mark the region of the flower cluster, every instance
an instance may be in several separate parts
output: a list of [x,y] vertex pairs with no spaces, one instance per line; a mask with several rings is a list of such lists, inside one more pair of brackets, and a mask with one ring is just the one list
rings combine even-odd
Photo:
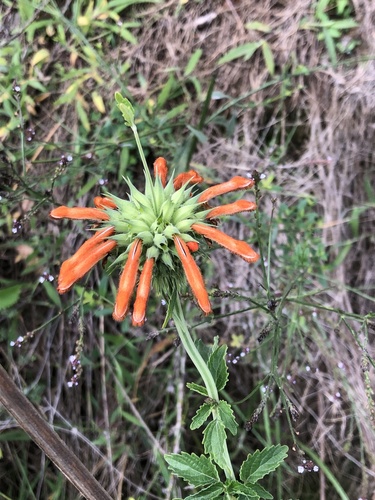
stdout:
[[95,221],[95,234],[82,245],[76,253],[62,264],[58,280],[58,293],[64,294],[97,263],[116,248],[120,253],[113,263],[123,265],[112,317],[118,321],[123,320],[129,310],[133,292],[137,290],[131,318],[134,326],[142,326],[145,321],[147,303],[152,281],[167,297],[183,283],[183,271],[199,306],[206,315],[212,312],[211,305],[202,275],[192,255],[205,242],[215,242],[241,257],[248,263],[255,263],[260,256],[246,243],[228,236],[216,227],[218,217],[256,209],[255,202],[243,200],[211,208],[208,203],[214,197],[230,192],[251,188],[254,184],[253,180],[237,176],[228,181],[208,188],[198,195],[193,193],[194,186],[204,180],[194,169],[167,180],[168,168],[164,158],[158,158],[154,164],[154,178],[145,170],[145,193],[140,192],[130,181],[126,180],[130,191],[128,200],[124,200],[108,193],[94,198],[95,208],[61,206],[51,211],[50,216],[55,219],[67,218]]

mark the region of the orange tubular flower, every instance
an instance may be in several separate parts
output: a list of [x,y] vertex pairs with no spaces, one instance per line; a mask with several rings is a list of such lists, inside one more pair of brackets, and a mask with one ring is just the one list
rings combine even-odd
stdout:
[[247,179],[243,177],[237,176],[226,182],[213,186],[205,190],[198,198],[198,202],[205,202],[219,195],[224,194],[235,191],[244,189],[248,189],[254,186],[254,179]]
[[[88,254],[86,254],[82,260],[76,260],[77,254],[70,259],[69,259],[62,264],[58,281],[58,292],[62,294],[69,290],[74,283],[84,276],[87,272],[110,252],[115,248],[116,242],[112,240],[108,240],[98,245]],[[79,249],[82,250],[83,246]]]
[[174,180],[173,183],[175,191],[176,190],[180,189],[183,185],[187,183],[192,184],[197,184],[202,183],[204,179],[195,171],[193,170],[187,171],[189,172],[179,174]]
[[186,243],[187,246],[190,251],[191,252],[193,253],[198,251],[199,249],[199,244],[197,242],[193,241],[190,241]]
[[141,273],[137,290],[136,298],[133,311],[132,322],[133,326],[143,326],[145,322],[147,302],[151,287],[152,274],[154,263],[155,262],[154,257],[146,260]]
[[162,186],[165,187],[166,183],[167,176],[168,170],[167,163],[165,159],[161,157],[160,157],[155,160],[155,161],[153,165],[154,167],[154,174],[155,178],[158,177],[160,178]]
[[94,203],[97,208],[106,209],[104,208],[116,209],[117,207],[117,205],[111,200],[109,198],[97,196],[97,197],[94,198]]
[[112,235],[114,231],[113,227],[109,227],[96,232],[96,234],[84,243],[76,253],[62,264],[58,281],[58,292],[62,294],[69,290],[73,284],[81,278],[98,262],[114,249],[117,244],[114,240],[107,240],[108,237]]
[[140,258],[142,250],[142,243],[140,239],[136,239],[132,244],[130,249],[128,258],[120,278],[117,297],[116,298],[113,314],[113,318],[118,321],[122,321],[128,312],[130,300],[135,287]]
[[92,208],[76,207],[72,208],[64,206],[60,206],[50,212],[50,216],[55,219],[66,218],[73,219],[77,219],[104,220],[109,220],[108,214],[96,208]]
[[212,219],[221,216],[231,215],[242,212],[247,211],[253,211],[256,209],[256,205],[254,202],[250,202],[245,200],[239,200],[235,202],[230,204],[228,204],[219,206],[214,208],[207,214],[206,219]]
[[251,263],[255,263],[260,257],[246,242],[232,238],[221,231],[211,226],[204,225],[200,224],[193,224],[192,229],[196,232],[217,243],[243,258],[246,262]]
[[176,235],[175,234],[174,239],[175,246],[183,267],[187,280],[197,301],[199,306],[206,315],[212,313],[211,306],[206,288],[201,273],[186,244],[180,236]]

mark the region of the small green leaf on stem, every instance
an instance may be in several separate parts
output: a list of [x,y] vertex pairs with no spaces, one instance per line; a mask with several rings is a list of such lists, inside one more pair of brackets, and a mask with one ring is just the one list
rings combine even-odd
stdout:
[[204,344],[201,339],[199,339],[195,341],[195,345],[200,354],[205,362],[207,363],[210,356],[212,352],[212,348],[208,345]]
[[206,388],[198,384],[192,383],[188,383],[186,384],[189,389],[198,393],[206,397],[208,396],[208,392],[207,392]]
[[217,348],[214,344],[213,349],[208,361],[208,366],[215,382],[218,391],[222,390],[225,386],[228,380],[229,376],[226,360],[227,345],[223,345]]
[[205,403],[197,410],[197,411],[195,416],[193,418],[190,427],[191,430],[197,429],[203,425],[206,421],[212,412],[213,404]]
[[250,453],[242,465],[240,471],[240,478],[245,483],[255,483],[276,469],[284,460],[287,456],[288,447],[280,445],[266,447],[261,451],[257,450],[251,455]]
[[201,490],[197,493],[192,495],[190,495],[184,500],[216,500],[224,497],[220,495],[224,492],[224,485],[221,483],[215,483]]
[[134,125],[134,109],[132,105],[128,99],[123,97],[119,92],[115,92],[115,97],[116,103],[122,114],[126,125],[132,128]]
[[169,454],[164,456],[165,459],[173,473],[180,477],[193,486],[200,486],[209,485],[220,481],[217,469],[213,463],[208,458],[203,455],[199,457],[195,453],[189,454],[185,452],[181,452],[180,454]]
[[272,494],[266,490],[259,484],[252,484],[251,487],[259,496],[262,500],[271,500],[274,498]]
[[225,401],[221,400],[218,405],[217,408],[218,413],[225,427],[226,428],[233,434],[231,435],[236,435],[237,433],[237,429],[238,425],[235,419],[233,411],[230,405]]
[[224,471],[227,465],[224,458],[224,443],[226,443],[226,436],[224,424],[219,420],[214,420],[208,424],[206,428],[203,433],[204,437],[202,442],[204,446],[205,453],[209,455]]
[[[244,484],[234,480],[228,489],[228,493],[235,495],[235,498],[238,498],[238,495],[241,494],[240,499],[243,495],[247,500],[259,500],[260,498],[264,499],[259,494],[255,487],[257,485],[244,485]],[[268,497],[264,497],[265,498],[270,498]]]

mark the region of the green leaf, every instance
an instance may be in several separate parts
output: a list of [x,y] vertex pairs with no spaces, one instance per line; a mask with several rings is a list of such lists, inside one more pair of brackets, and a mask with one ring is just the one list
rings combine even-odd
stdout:
[[167,82],[164,84],[162,89],[157,99],[157,106],[160,108],[167,102],[170,96],[172,91],[176,86],[176,79],[175,81],[174,75],[170,75]]
[[190,427],[191,430],[197,429],[203,425],[206,421],[210,415],[213,407],[213,405],[208,403],[204,403],[197,411],[195,416],[193,418]]
[[259,42],[252,42],[245,44],[241,45],[230,50],[223,56],[219,59],[218,64],[219,65],[229,62],[242,57],[246,60],[250,59],[255,52],[260,46],[263,43],[258,41]]
[[47,294],[52,303],[56,305],[59,309],[62,309],[62,305],[61,301],[60,296],[56,290],[56,288],[48,281],[43,281],[43,286]]
[[199,130],[189,125],[187,125],[187,127],[190,131],[199,141],[201,144],[207,143],[208,140],[206,135]]
[[44,48],[39,50],[33,55],[32,59],[31,57],[30,65],[33,67],[39,63],[39,62],[44,61],[44,60],[49,58],[50,54],[48,50]]
[[266,448],[261,451],[257,450],[251,455],[250,453],[242,465],[240,471],[240,478],[245,483],[255,483],[274,470],[282,463],[287,456],[288,446],[274,445]]
[[226,491],[231,494],[241,494],[238,498],[247,500],[252,499],[273,500],[273,495],[262,487],[261,485],[257,484],[244,484],[238,481],[232,481]]
[[185,69],[184,74],[185,77],[192,73],[194,70],[203,52],[201,48],[198,48],[191,56],[187,64]]
[[77,100],[76,103],[76,108],[77,114],[83,126],[86,131],[90,131],[90,124],[87,113],[86,112],[81,102]]
[[257,493],[262,500],[271,500],[274,498],[272,494],[266,490],[259,484],[251,484],[251,488]]
[[124,97],[118,92],[116,92],[115,95],[116,104],[121,112],[125,122],[126,126],[130,127],[134,126],[134,109],[132,105],[128,99]]
[[268,25],[258,21],[255,21],[247,23],[245,25],[245,29],[259,31],[266,33],[270,33],[272,30],[271,26]]
[[333,269],[334,269],[338,267],[344,261],[352,247],[352,242],[348,242],[350,243],[344,243],[341,248],[337,256],[333,262],[328,266]]
[[203,433],[204,437],[202,442],[204,446],[205,453],[209,455],[222,469],[226,469],[226,463],[224,457],[224,444],[226,440],[226,435],[224,425],[220,420],[214,420],[208,424],[206,428]]
[[206,364],[207,364],[210,356],[212,352],[212,348],[208,345],[202,342],[201,339],[199,339],[195,341],[195,345]]
[[202,395],[207,397],[208,395],[206,388],[200,385],[193,383],[186,383],[187,387],[193,391],[194,391]]
[[80,189],[77,194],[77,198],[79,198],[89,192],[98,182],[98,177],[94,176],[90,176],[88,180]]
[[0,290],[0,310],[5,309],[11,307],[18,302],[20,294],[22,289],[22,285],[14,285]]
[[181,105],[176,106],[169,111],[163,118],[164,121],[168,121],[180,115],[184,112],[187,107],[187,104],[185,103],[179,104]]
[[221,400],[218,405],[217,408],[220,417],[225,427],[226,428],[233,434],[231,435],[236,435],[237,433],[237,429],[238,425],[235,419],[233,411],[230,405],[225,401]]
[[249,500],[259,500],[260,496],[256,490],[255,489],[253,485],[246,485],[237,481],[233,481],[229,488],[228,489],[228,493],[233,494],[241,494],[245,495],[246,499]]
[[344,19],[342,20],[336,20],[332,22],[332,27],[338,30],[350,29],[358,27],[358,23],[352,19]]
[[180,454],[169,454],[164,456],[165,459],[169,466],[169,469],[175,474],[194,486],[202,486],[212,484],[220,481],[217,469],[213,463],[208,458],[203,455],[199,457],[195,453],[189,454],[185,452],[181,452]]
[[262,44],[262,51],[265,63],[268,70],[271,76],[273,76],[275,71],[275,67],[274,58],[270,47],[268,43],[264,41]]
[[213,351],[209,358],[208,362],[208,366],[216,384],[218,391],[222,390],[225,386],[228,380],[229,376],[226,360],[227,345],[223,345],[213,349]]
[[108,2],[107,9],[109,11],[113,9],[117,12],[120,12],[126,8],[135,4],[137,5],[141,3],[152,3],[156,4],[160,3],[161,0],[112,0]]
[[224,485],[221,483],[218,483],[211,485],[201,490],[197,493],[192,495],[189,495],[185,500],[211,500],[223,498],[225,498],[220,495],[225,492],[224,491]]
[[136,45],[138,42],[137,38],[127,29],[125,27],[121,27],[120,34],[121,37],[125,40],[134,45]]

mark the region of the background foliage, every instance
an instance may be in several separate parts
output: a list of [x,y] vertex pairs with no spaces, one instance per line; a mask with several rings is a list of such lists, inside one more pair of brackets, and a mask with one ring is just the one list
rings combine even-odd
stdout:
[[[190,323],[204,343],[216,336],[229,347],[230,378],[226,396],[232,403],[241,428],[229,446],[235,464],[264,445],[288,444],[291,448],[286,464],[265,486],[279,499],[370,498],[375,487],[375,457],[373,384],[374,286],[374,69],[373,2],[364,0],[274,2],[234,1],[31,0],[3,0],[1,5],[0,44],[0,353],[4,365],[27,395],[113,497],[145,499],[188,495],[183,484],[174,481],[161,455],[182,450],[201,454],[200,441],[188,426],[202,398],[186,392],[185,383],[196,379],[182,349],[176,346],[173,326],[160,330],[167,309],[159,297],[152,297],[146,327],[134,330],[128,320],[118,325],[110,318],[117,278],[98,269],[66,296],[58,297],[54,282],[61,262],[88,237],[84,224],[54,223],[47,214],[56,204],[89,205],[105,184],[114,194],[124,195],[123,174],[139,186],[141,170],[134,142],[114,104],[114,91],[120,91],[134,102],[142,142],[150,165],[157,156],[165,156],[177,173],[195,167],[210,185],[235,175],[264,174],[258,195],[259,217],[242,216],[227,229],[263,251],[264,264],[253,267],[213,250],[206,277],[215,306],[215,318],[208,324],[186,300]],[[77,498],[77,494],[5,412],[0,412],[0,493],[10,498]],[[78,386],[68,387],[74,375],[69,357],[79,349],[83,371]],[[307,472],[317,465],[319,472]]]

